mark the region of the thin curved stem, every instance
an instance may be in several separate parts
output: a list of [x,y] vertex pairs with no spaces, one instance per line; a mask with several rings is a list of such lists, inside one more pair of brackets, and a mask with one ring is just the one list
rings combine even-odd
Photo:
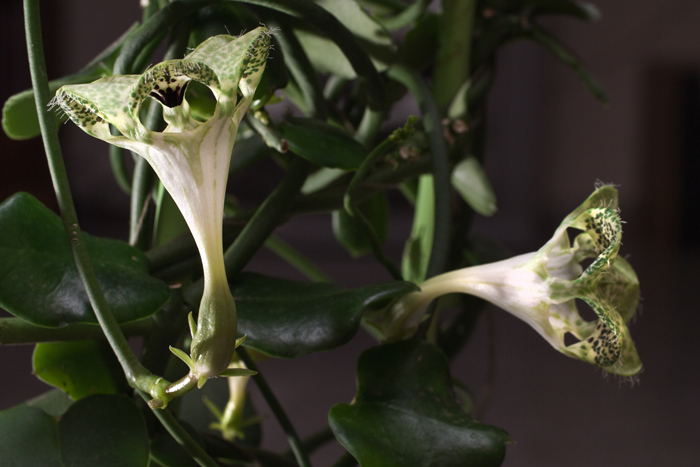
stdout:
[[[166,429],[170,434],[187,453],[202,467],[217,467],[220,465],[213,459],[207,453],[187,432],[179,422],[175,418],[169,410],[156,410],[151,410],[159,421]],[[148,395],[144,392],[139,390],[140,395],[146,402],[150,401]]]
[[272,251],[297,269],[309,279],[315,282],[323,282],[332,283],[333,281],[329,276],[293,247],[279,238],[271,235],[265,242],[265,247]]
[[[50,342],[80,340],[91,340],[104,339],[105,335],[101,327],[93,324],[73,324],[58,328],[52,328],[34,325],[20,318],[0,318],[0,345],[10,345],[33,344],[40,342]],[[148,318],[120,326],[122,332],[127,336],[139,336],[148,334],[154,327],[154,319]]]
[[390,137],[377,146],[365,159],[362,164],[353,177],[347,189],[344,199],[344,206],[347,213],[358,221],[365,234],[370,241],[375,258],[384,266],[394,279],[399,280],[403,279],[401,272],[393,262],[384,254],[381,243],[377,233],[371,223],[358,207],[357,194],[357,190],[369,171],[373,166],[379,157],[381,156],[397,142],[394,138]]
[[388,69],[388,76],[406,86],[416,98],[424,115],[424,126],[429,136],[429,144],[431,152],[431,169],[434,179],[435,201],[435,215],[434,238],[426,278],[430,278],[444,271],[447,264],[449,251],[451,226],[450,171],[446,142],[441,131],[441,121],[439,112],[430,92],[429,88],[421,76],[416,72],[397,63]]
[[327,118],[326,104],[323,95],[323,91],[317,74],[292,29],[287,27],[281,27],[277,19],[278,14],[272,12],[269,16],[272,20],[268,26],[272,29],[276,29],[275,39],[281,47],[283,54],[285,63],[303,96],[310,116],[325,121]]
[[302,0],[235,0],[243,3],[247,3],[279,11],[290,16],[297,18],[319,30],[335,43],[339,47],[350,63],[362,83],[367,94],[369,105],[375,109],[381,109],[384,103],[384,87],[380,76],[366,52],[360,47],[352,33],[333,15],[315,3]]
[[236,351],[248,369],[258,372],[252,377],[273,413],[277,419],[287,436],[289,444],[300,467],[312,467],[305,452],[302,444],[293,426],[286,413],[264,378],[258,369],[256,364],[248,355],[243,347],[239,347]]
[[49,91],[42,39],[39,6],[39,0],[24,0],[25,27],[31,78],[35,93],[35,99],[43,141],[54,188],[57,198],[61,216],[77,268],[95,314],[104,332],[124,371],[129,384],[150,392],[155,390],[155,377],[141,365],[111,312],[92,266],[83,235],[78,223],[53,114],[48,111]]

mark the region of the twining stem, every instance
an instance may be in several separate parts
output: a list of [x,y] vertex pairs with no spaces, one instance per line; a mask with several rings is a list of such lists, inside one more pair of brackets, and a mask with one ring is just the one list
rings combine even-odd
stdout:
[[279,238],[271,235],[265,242],[265,247],[272,251],[297,269],[309,279],[315,282],[325,282],[332,283],[333,281],[329,276],[293,247]]
[[149,386],[151,374],[138,361],[110,310],[93,269],[74,207],[53,114],[48,111],[47,106],[50,99],[42,39],[39,6],[39,0],[24,0],[25,26],[30,70],[41,131],[53,184],[66,233],[78,271],[85,287],[89,300],[102,329],[124,370],[127,380],[131,385],[140,387],[151,392]]
[[[105,335],[101,327],[93,324],[72,324],[58,328],[52,328],[34,325],[20,318],[0,318],[0,345],[34,344],[40,342],[48,342],[82,340],[91,340],[104,339]],[[154,327],[153,319],[148,318],[120,326],[121,332],[128,336],[138,336],[148,334]]]
[[384,86],[379,74],[368,55],[359,45],[351,31],[346,27],[334,16],[316,3],[303,0],[235,0],[237,1],[276,10],[298,19],[318,29],[338,46],[351,64],[366,92],[369,105],[375,109],[381,109],[384,104]]
[[278,20],[279,14],[272,13],[268,15],[272,21],[269,21],[268,26],[271,30],[275,30],[275,39],[280,46],[282,50],[286,65],[303,96],[308,112],[311,117],[325,121],[327,117],[327,111],[322,89],[318,76],[309,59],[295,35],[292,29],[287,27],[280,27]]
[[344,206],[347,213],[358,221],[365,234],[370,241],[375,258],[384,266],[394,279],[399,280],[403,279],[401,272],[384,253],[377,233],[371,223],[358,207],[357,196],[357,190],[369,171],[378,159],[382,155],[397,142],[394,138],[390,137],[375,147],[372,151],[365,159],[362,164],[353,177],[347,189],[344,199]]
[[300,467],[311,467],[310,463],[298,436],[286,413],[264,378],[258,369],[256,364],[250,357],[242,346],[237,349],[238,355],[249,369],[258,372],[252,377],[273,413],[277,419],[288,438],[288,442]]
[[[183,427],[175,418],[169,410],[152,410],[160,422],[170,434],[201,467],[218,467],[219,464],[207,454],[203,447],[198,444],[187,432]],[[139,390],[140,395],[146,402],[150,401],[147,393]]]
[[[110,310],[95,274],[76,215],[53,114],[48,111],[49,91],[42,39],[39,0],[24,0],[24,17],[30,72],[35,95],[35,102],[49,167],[63,222],[77,268],[95,314],[105,335],[121,365],[129,384],[137,388],[144,399],[161,392],[167,382],[153,375],[140,364]],[[169,412],[156,410],[156,415],[180,444],[193,454],[194,459],[203,467],[217,467],[216,462],[208,456],[184,430]]]
[[424,116],[424,127],[428,134],[431,154],[431,169],[434,180],[435,204],[435,218],[434,235],[426,277],[431,277],[444,271],[447,264],[449,251],[451,226],[450,169],[446,143],[441,130],[441,121],[439,112],[428,87],[424,80],[417,72],[399,64],[395,64],[390,67],[387,73],[390,78],[399,82],[409,89],[416,98]]
[[[325,427],[302,441],[303,450],[308,454],[312,453],[322,446],[336,439],[334,434],[330,427]],[[289,457],[293,456],[293,452],[289,450],[284,453],[285,456]]]
[[443,12],[440,19],[439,45],[433,75],[433,83],[434,97],[436,104],[439,108],[444,108],[450,103],[461,86],[466,82],[470,75],[472,31],[477,0],[443,0],[442,5]]

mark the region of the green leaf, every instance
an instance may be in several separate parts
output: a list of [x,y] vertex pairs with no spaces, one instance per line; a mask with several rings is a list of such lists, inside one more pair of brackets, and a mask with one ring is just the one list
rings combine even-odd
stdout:
[[68,393],[75,401],[96,393],[114,394],[128,388],[121,366],[106,342],[86,341],[71,341],[66,342],[40,343],[36,345],[33,357],[33,372],[41,380]]
[[347,290],[328,283],[306,283],[275,278],[252,273],[243,273],[231,280],[231,291],[236,301],[239,335],[248,335],[244,345],[275,357],[291,358],[314,352],[330,350],[348,342],[357,332],[363,310],[368,306],[399,297],[410,292],[418,290],[414,284],[399,281],[373,285]]
[[140,411],[129,398],[119,395],[93,395],[74,403],[61,419],[59,426],[59,440],[63,461],[66,467],[132,467],[149,466],[149,440],[144,418]]
[[427,66],[435,60],[435,52],[439,46],[440,16],[435,14],[426,14],[406,33],[397,53],[397,62],[422,72]]
[[[38,136],[40,131],[33,89],[28,89],[10,97],[3,106],[2,115],[2,126],[8,137],[17,140],[25,140]],[[52,96],[62,85],[88,83],[111,74],[113,65],[122,45],[126,40],[137,28],[137,24],[133,24],[121,37],[102,52],[78,73],[60,78],[49,82],[49,91]],[[59,119],[59,124],[64,121],[66,117]]]
[[[378,71],[384,71],[394,58],[394,46],[389,32],[374,18],[368,15],[356,0],[315,0],[313,1],[332,14],[345,26],[351,31],[364,51],[368,53]],[[335,43],[323,36],[318,35],[316,31],[295,28],[294,32],[314,67],[319,73],[332,73],[348,79],[354,79],[356,75],[355,71],[341,50]]]
[[[332,212],[332,223],[334,235],[339,242],[344,247],[355,257],[357,257],[372,251],[372,244],[370,239],[363,228],[360,221],[352,217],[345,210],[337,210]],[[377,192],[368,199],[359,205],[359,210],[367,218],[374,229],[380,242],[383,243],[387,237],[388,225],[389,205],[386,195],[382,192]]]
[[54,467],[62,467],[59,450],[57,424],[55,420],[37,407],[18,406],[13,408],[0,412],[0,450],[3,466],[10,467],[26,467],[31,466]]
[[[61,219],[28,193],[17,193],[0,205],[0,305],[14,315],[37,325],[55,327],[73,323],[98,323],[73,260],[71,251]],[[150,316],[169,300],[169,291],[165,283],[148,275],[147,261],[143,253],[121,241],[94,237],[83,233],[100,284],[116,320],[121,324]]]
[[306,195],[322,189],[326,187],[347,173],[345,170],[334,168],[321,168],[315,172],[311,173],[307,178],[301,189],[301,193]]
[[59,389],[53,389],[32,399],[25,401],[26,406],[36,407],[41,409],[48,414],[54,417],[59,417],[63,415],[74,402],[65,392]]
[[358,389],[354,404],[336,404],[329,413],[330,425],[337,439],[359,462],[362,467],[421,466],[450,467],[477,466],[484,467],[500,465],[505,455],[505,444],[510,441],[505,431],[477,422],[461,408],[455,398],[447,358],[439,349],[424,341],[411,340],[369,349],[360,356],[357,372]]
[[357,170],[367,155],[362,145],[346,133],[338,128],[318,120],[306,118],[289,118],[286,125],[281,126],[282,135],[288,142],[291,151],[320,166],[338,168],[349,170]]
[[484,216],[492,216],[497,211],[496,202],[496,197],[485,172],[477,158],[470,156],[465,159],[456,165],[452,173],[451,180],[453,187],[457,190],[468,205],[478,213]]
[[432,247],[434,232],[435,204],[434,198],[433,179],[432,175],[424,175],[419,178],[414,217],[411,235],[405,245],[402,262],[402,274],[405,279],[412,282],[419,283],[425,280]]
[[146,467],[149,462],[149,445],[148,434],[143,416],[131,400],[124,396],[116,395],[92,395],[71,405],[59,422],[39,408],[22,405],[0,412],[0,463],[5,467],[26,467],[30,466],[53,467]]

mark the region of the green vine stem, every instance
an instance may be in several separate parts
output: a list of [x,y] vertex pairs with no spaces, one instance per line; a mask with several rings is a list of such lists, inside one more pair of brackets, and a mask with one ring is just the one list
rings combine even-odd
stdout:
[[258,369],[256,364],[250,357],[242,346],[237,349],[238,355],[249,369],[258,372],[252,377],[270,408],[280,424],[288,438],[288,442],[297,461],[300,467],[312,467],[305,452],[302,444],[293,426],[286,413],[264,378]]
[[413,132],[413,126],[415,121],[415,117],[410,117],[409,121],[403,129],[396,130],[385,140],[374,148],[371,153],[367,156],[353,177],[347,189],[344,199],[344,207],[347,213],[358,221],[371,243],[374,256],[387,270],[395,280],[402,280],[403,278],[400,271],[384,253],[378,236],[371,223],[362,212],[358,209],[357,190],[379,157],[386,153],[391,147],[400,142]]
[[[184,450],[202,467],[219,467],[218,463],[208,455],[206,451],[187,433],[181,424],[177,421],[172,413],[168,410],[153,410],[153,412],[160,422]],[[143,391],[139,390],[139,394],[147,403],[149,400],[149,395]]]
[[436,105],[440,108],[445,108],[452,100],[460,88],[467,80],[470,74],[472,31],[477,0],[442,0],[442,13],[440,21],[439,46],[436,59],[436,63],[433,73],[433,86]]
[[334,282],[329,276],[293,247],[279,238],[271,235],[265,242],[265,247],[273,252],[293,266],[309,279],[315,282],[326,282],[330,283]]
[[271,30],[275,30],[275,39],[282,50],[285,63],[292,76],[303,96],[306,106],[311,117],[325,121],[327,118],[326,104],[323,95],[322,87],[315,70],[298,40],[290,27],[281,27],[276,13],[270,13],[268,17],[272,20],[268,26]]
[[235,0],[241,2],[276,10],[299,19],[323,32],[327,37],[337,44],[348,60],[362,83],[367,94],[369,105],[375,109],[381,109],[384,104],[384,87],[380,76],[369,57],[359,45],[354,36],[337,18],[315,3],[304,0]]
[[43,48],[38,0],[24,0],[25,24],[30,71],[41,131],[53,184],[66,233],[78,271],[95,314],[104,332],[124,371],[129,384],[149,392],[152,396],[157,397],[164,394],[166,382],[152,374],[140,364],[110,310],[93,269],[75,211],[67,175],[58,138],[54,115],[48,111],[49,91]]
[[415,97],[424,115],[424,126],[429,136],[429,143],[431,154],[431,169],[434,180],[435,202],[435,215],[434,238],[426,278],[429,278],[444,271],[448,261],[450,234],[451,230],[450,169],[446,142],[442,133],[441,120],[437,107],[428,87],[424,80],[417,72],[399,64],[395,64],[388,69],[388,76],[408,88]]
[[[0,318],[0,345],[34,344],[40,342],[48,342],[82,340],[96,340],[105,338],[104,332],[100,326],[89,324],[73,324],[58,328],[52,328],[34,325],[20,318]],[[129,337],[146,335],[153,329],[154,325],[153,319],[148,318],[120,326],[122,334]]]

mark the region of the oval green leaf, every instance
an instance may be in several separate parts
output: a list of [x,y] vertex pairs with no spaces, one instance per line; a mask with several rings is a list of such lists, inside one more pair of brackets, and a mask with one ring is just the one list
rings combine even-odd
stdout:
[[0,412],[0,457],[2,466],[13,467],[39,466],[46,467],[63,467],[60,458],[57,427],[56,421],[39,408],[22,405]]
[[428,467],[499,466],[505,457],[505,445],[510,440],[503,430],[477,422],[461,408],[455,399],[447,358],[438,348],[424,341],[411,340],[372,348],[364,352],[359,359],[357,374],[358,390],[354,404],[336,404],[329,413],[330,425],[337,439],[359,462],[362,467],[424,466]]
[[239,336],[247,335],[244,345],[272,356],[282,358],[293,358],[309,353],[330,350],[348,342],[358,331],[363,310],[369,306],[385,300],[390,300],[419,289],[414,284],[400,281],[377,284],[349,290],[328,283],[308,283],[279,279],[252,273],[243,273],[231,280],[231,291],[236,301]]
[[[315,0],[315,3],[334,15],[338,20],[352,32],[362,49],[367,52],[378,71],[383,72],[392,61],[395,52],[390,33],[374,18],[369,15],[356,0]],[[348,79],[356,79],[356,73],[349,61],[339,47],[331,40],[318,34],[316,30],[296,28],[294,32],[314,67],[320,73],[332,73]]]
[[128,388],[121,366],[106,342],[86,341],[73,341],[69,342],[37,343],[33,356],[33,372],[40,379],[48,384],[65,391],[73,399],[78,400],[90,395],[98,393],[105,394],[115,394]]
[[[96,319],[74,262],[61,219],[28,193],[17,193],[0,205],[0,278],[0,305],[14,315],[37,325],[55,327],[73,323],[97,323]],[[151,316],[169,300],[169,291],[165,283],[149,275],[147,261],[143,253],[121,241],[95,237],[83,234],[97,277],[114,316],[120,324]]]
[[59,422],[59,442],[65,467],[147,467],[149,463],[149,444],[148,433],[143,415],[129,398],[119,395],[95,395],[84,398],[72,405]]
[[365,159],[366,153],[362,145],[346,133],[338,128],[318,120],[306,118],[290,118],[281,128],[282,136],[288,141],[290,150],[313,163],[323,167],[339,168],[349,170],[356,170]]
[[468,205],[478,213],[484,216],[492,216],[497,210],[496,197],[485,172],[482,166],[475,157],[471,156],[458,163],[453,170],[451,180],[453,187],[457,190]]

